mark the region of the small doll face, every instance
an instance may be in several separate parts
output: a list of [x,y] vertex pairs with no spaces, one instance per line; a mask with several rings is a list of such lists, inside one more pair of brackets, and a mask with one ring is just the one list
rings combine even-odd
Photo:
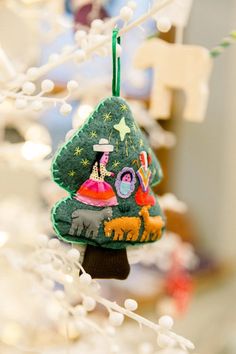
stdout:
[[100,164],[101,163],[105,165],[108,163],[109,159],[109,152],[104,152],[104,153],[101,158],[100,160]]
[[126,182],[131,182],[132,180],[131,174],[129,173],[127,173],[123,175],[121,179],[121,181]]

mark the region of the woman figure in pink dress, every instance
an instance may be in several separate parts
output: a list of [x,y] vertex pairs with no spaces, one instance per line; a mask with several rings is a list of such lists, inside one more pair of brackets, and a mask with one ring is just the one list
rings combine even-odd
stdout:
[[113,190],[111,185],[104,180],[106,176],[110,176],[114,177],[115,174],[106,170],[106,166],[109,160],[109,153],[113,151],[114,147],[110,145],[108,139],[100,139],[99,144],[93,145],[93,150],[97,152],[91,171],[89,179],[84,182],[81,186],[76,193],[75,198],[79,201],[86,204],[94,206],[101,206],[101,207],[118,205],[117,198]]

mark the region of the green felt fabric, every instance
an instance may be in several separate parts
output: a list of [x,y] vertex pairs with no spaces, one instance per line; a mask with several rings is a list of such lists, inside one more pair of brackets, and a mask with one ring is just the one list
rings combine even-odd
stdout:
[[[53,161],[52,166],[52,173],[54,181],[69,192],[69,196],[56,204],[52,211],[52,219],[55,230],[59,238],[67,242],[78,243],[85,243],[115,249],[125,248],[129,245],[140,243],[140,239],[143,231],[143,221],[140,230],[139,238],[134,242],[123,240],[115,241],[111,238],[104,236],[103,223],[101,223],[97,237],[94,239],[85,237],[85,233],[79,236],[73,236],[69,234],[72,219],[71,215],[77,209],[100,210],[104,208],[87,205],[76,200],[73,197],[78,189],[89,177],[92,165],[96,154],[93,150],[93,145],[98,143],[101,138],[108,139],[110,144],[114,145],[114,151],[109,153],[109,161],[106,167],[108,171],[114,172],[116,176],[123,167],[132,167],[136,173],[139,166],[139,152],[145,151],[152,156],[152,161],[149,167],[152,172],[151,187],[160,182],[162,176],[162,172],[158,161],[148,144],[141,131],[135,122],[131,112],[126,102],[121,97],[109,97],[102,101],[80,129],[60,148]],[[136,183],[134,191],[129,198],[125,199],[119,197],[116,192],[118,206],[112,206],[112,219],[124,216],[133,216],[138,217],[141,207],[137,205],[134,198],[137,190],[140,185],[136,177]],[[114,129],[114,125],[119,124],[124,116],[125,122],[130,129],[130,133],[127,133],[122,141],[119,131]],[[157,201],[155,205],[149,210],[151,216],[163,215]],[[105,181],[109,183],[116,193],[115,182],[116,178],[106,177]],[[149,194],[154,195],[151,189]]]

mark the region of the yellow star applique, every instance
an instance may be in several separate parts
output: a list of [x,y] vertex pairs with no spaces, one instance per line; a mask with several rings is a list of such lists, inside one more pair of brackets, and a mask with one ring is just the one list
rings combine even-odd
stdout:
[[81,164],[85,167],[89,165],[89,160],[87,159],[82,159],[81,162]]
[[111,121],[112,117],[112,116],[111,112],[107,113],[104,113],[103,115],[103,119],[106,123],[106,121]]
[[84,148],[80,148],[79,146],[75,148],[74,155],[77,156],[78,156],[82,153],[83,149]]
[[92,138],[96,138],[97,136],[97,132],[95,131],[91,131],[89,136]]
[[77,174],[76,173],[74,170],[70,170],[68,173],[68,176],[73,177]]
[[117,168],[120,164],[120,162],[115,160],[112,165],[113,168]]
[[123,112],[128,110],[128,108],[126,104],[121,104],[120,107],[121,111],[123,111]]
[[123,141],[124,141],[126,134],[130,133],[131,130],[130,129],[126,124],[125,119],[123,116],[122,118],[118,124],[114,125],[114,129],[115,129],[119,132],[120,136],[120,140]]

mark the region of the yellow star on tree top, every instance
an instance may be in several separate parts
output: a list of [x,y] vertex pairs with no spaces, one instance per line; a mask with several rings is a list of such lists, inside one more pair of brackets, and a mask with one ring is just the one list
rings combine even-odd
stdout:
[[125,119],[126,118],[122,117],[119,123],[115,125],[114,124],[114,129],[115,129],[119,132],[120,136],[120,140],[123,141],[124,141],[126,134],[130,133],[131,130],[130,130],[129,126],[126,125]]
[[120,107],[121,111],[127,111],[128,109],[127,105],[125,104],[121,104]]
[[109,113],[104,113],[103,116],[103,120],[106,121],[110,121],[112,119],[112,115],[110,111]]
[[83,150],[83,148],[80,148],[79,146],[75,148],[74,154],[75,156],[79,156]]
[[74,170],[70,170],[68,173],[68,176],[73,177],[77,174],[76,173]]
[[81,164],[85,167],[89,165],[89,160],[87,159],[82,159],[81,162]]

